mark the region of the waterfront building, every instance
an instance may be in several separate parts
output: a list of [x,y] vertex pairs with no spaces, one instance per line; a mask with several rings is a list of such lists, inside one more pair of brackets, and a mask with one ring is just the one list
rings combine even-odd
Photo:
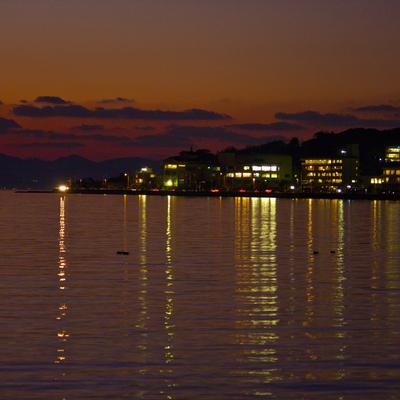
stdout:
[[164,169],[162,188],[170,190],[183,190],[198,191],[213,190],[211,189],[221,187],[222,177],[221,167],[218,162],[215,155],[206,150],[201,150],[193,151],[182,151],[180,155],[168,158],[164,162],[163,171]]
[[224,184],[223,182],[224,189],[233,191],[242,190],[256,190],[260,191],[271,190],[284,190],[293,185],[292,176],[292,159],[289,155],[267,154],[245,154],[219,153],[218,157],[223,168]]
[[331,158],[313,157],[301,159],[301,180],[302,190],[307,192],[340,192],[346,190],[352,190],[357,186],[358,178],[358,158],[352,157],[333,157]]
[[396,191],[396,192],[400,191],[400,146],[390,146],[386,148],[385,157],[385,162],[383,168],[383,174],[382,178],[384,183],[384,189],[391,191]]
[[133,183],[134,188],[143,190],[156,188],[158,183],[157,176],[155,172],[154,172],[152,168],[146,166],[135,172],[133,177],[134,183],[134,185]]
[[385,162],[390,163],[400,163],[400,146],[390,146],[386,148],[385,155]]

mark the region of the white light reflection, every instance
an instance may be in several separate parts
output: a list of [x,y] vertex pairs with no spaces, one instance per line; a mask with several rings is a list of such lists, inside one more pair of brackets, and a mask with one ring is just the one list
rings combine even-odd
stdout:
[[[148,340],[148,326],[147,322],[149,318],[148,315],[148,305],[147,301],[148,291],[148,277],[147,254],[147,199],[146,195],[139,195],[139,229],[140,233],[139,240],[139,275],[140,285],[138,301],[140,308],[138,320],[138,324],[136,326],[139,330],[141,339],[138,345],[138,349],[142,352],[146,359],[148,346],[147,344]],[[146,367],[138,371],[143,374],[144,374],[148,371]]]
[[312,323],[314,316],[314,297],[315,299],[313,281],[314,263],[315,259],[313,254],[314,250],[313,225],[313,199],[309,199],[307,205],[307,237],[308,255],[306,275],[306,302],[307,300],[306,309],[306,320],[304,321],[304,325],[309,325]]
[[60,292],[60,302],[58,308],[58,314],[56,319],[59,323],[59,326],[57,330],[58,346],[56,357],[54,363],[58,364],[63,363],[66,359],[65,347],[67,340],[68,342],[69,335],[68,331],[63,326],[63,322],[67,315],[68,308],[65,297],[65,291],[67,287],[67,263],[65,255],[66,253],[65,236],[66,232],[65,209],[65,203],[66,199],[64,196],[60,196],[59,215],[59,240],[58,242],[59,246],[58,269],[57,275],[58,277],[58,288]]
[[[344,200],[331,200],[332,214],[337,236],[336,241],[337,245],[335,251],[336,258],[335,279],[334,307],[335,321],[335,327],[336,329],[335,336],[338,341],[339,345],[335,359],[343,361],[346,357],[347,345],[344,343],[347,336],[345,326],[345,289],[344,285],[345,279],[345,257],[344,253],[345,245],[345,227],[346,222],[344,216]],[[337,369],[335,378],[338,380],[346,378],[346,369],[342,367]]]
[[[240,361],[242,366],[240,371],[234,371],[240,375],[244,375],[253,383],[264,384],[279,380],[279,372],[275,366],[278,361],[277,343],[279,338],[275,328],[279,323],[278,295],[276,250],[277,246],[276,207],[276,198],[236,198],[235,203],[236,208],[235,219],[235,239],[236,279],[237,326],[240,332],[237,336],[237,342],[243,348]],[[251,395],[261,396],[260,391],[255,388]],[[267,396],[271,394],[263,391],[262,396]]]
[[165,294],[164,328],[166,335],[166,342],[164,346],[164,359],[165,367],[160,372],[165,373],[166,375],[165,383],[166,387],[161,393],[169,400],[174,399],[173,389],[177,386],[172,379],[173,369],[172,367],[175,356],[174,355],[174,339],[175,335],[174,312],[175,295],[174,286],[174,272],[172,256],[172,217],[171,202],[175,200],[171,196],[167,196],[167,215],[165,239],[165,255],[166,259],[165,278],[166,283]]

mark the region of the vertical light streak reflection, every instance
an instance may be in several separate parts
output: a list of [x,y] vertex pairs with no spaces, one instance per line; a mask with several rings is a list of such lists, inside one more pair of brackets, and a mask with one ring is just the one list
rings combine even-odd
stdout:
[[379,296],[376,290],[379,289],[379,281],[381,261],[381,257],[379,257],[378,252],[381,245],[381,237],[380,232],[381,218],[380,207],[383,202],[375,200],[371,202],[371,239],[370,241],[372,254],[375,256],[372,258],[371,271],[371,281],[370,285],[373,290],[371,294],[371,301],[372,303],[370,319],[374,324],[379,320]]
[[126,251],[127,251],[127,196],[125,193],[123,196],[123,250]]
[[386,219],[385,223],[386,231],[387,260],[385,268],[385,272],[386,278],[385,280],[387,289],[399,289],[399,284],[400,278],[398,264],[398,259],[396,258],[396,254],[398,250],[399,244],[399,214],[397,204],[388,203],[386,209]]
[[[277,233],[276,212],[276,198],[258,198],[246,199],[236,199],[235,237],[236,275],[237,284],[236,291],[238,308],[237,313],[237,342],[243,349],[240,361],[243,369],[237,373],[246,376],[252,382],[260,385],[272,382],[278,379],[276,365],[278,361],[277,344],[279,338],[275,328],[279,322],[276,247],[276,237]],[[253,395],[266,397],[271,395],[269,391],[254,388]]]
[[[338,350],[336,356],[336,360],[345,360],[346,356],[347,345],[344,343],[347,336],[345,328],[345,289],[344,285],[345,279],[345,259],[344,255],[345,241],[345,226],[346,222],[344,216],[344,200],[331,200],[333,218],[334,226],[337,231],[337,236],[335,253],[336,255],[335,278],[334,307],[335,323],[334,325],[336,329],[335,334],[339,344]],[[346,376],[345,368],[341,367],[336,372],[336,379],[344,379]]]
[[309,199],[307,205],[307,239],[308,255],[306,275],[306,299],[307,303],[306,308],[306,318],[305,325],[309,325],[312,321],[314,316],[314,293],[313,280],[314,258],[313,251],[314,253],[313,222],[313,199]]
[[294,235],[295,227],[295,206],[298,199],[293,199],[290,201],[289,222],[289,265],[290,287],[290,296],[289,300],[290,306],[291,311],[294,312],[296,303],[295,305],[296,297],[295,299],[296,287],[295,260],[294,252],[295,250],[295,233]]
[[[122,233],[122,250],[129,252],[128,243],[128,196],[124,193],[123,198]],[[130,286],[129,282],[129,278],[131,267],[130,263],[126,261],[124,264],[123,275],[123,279],[124,283],[121,288],[122,303],[125,304],[129,302],[130,298],[129,290]]]
[[171,377],[173,373],[174,349],[175,326],[174,321],[174,304],[175,300],[174,279],[174,272],[172,256],[172,240],[173,236],[172,229],[172,208],[171,203],[174,199],[170,196],[167,196],[167,216],[165,238],[165,256],[166,260],[165,277],[166,282],[165,295],[164,327],[166,335],[166,342],[164,346],[164,361],[165,365],[164,369],[159,372],[164,372],[167,376],[165,380],[166,388],[161,394],[164,394],[166,399],[170,400],[174,399],[174,395],[173,390],[176,385]]
[[343,200],[333,200],[334,210],[336,217],[337,235],[336,258],[336,276],[335,309],[336,317],[338,322],[338,326],[343,327],[344,321],[344,292],[345,270],[344,271],[345,264],[344,259],[345,231],[344,208],[344,204]]
[[386,261],[384,269],[385,279],[385,290],[384,303],[386,303],[387,315],[387,321],[384,323],[388,333],[388,341],[398,344],[399,333],[399,318],[398,295],[400,287],[399,258],[399,228],[400,221],[398,205],[394,202],[391,202],[386,205],[385,221],[387,226],[386,235]]
[[60,301],[58,309],[58,314],[56,319],[60,324],[60,326],[57,330],[58,345],[56,357],[54,363],[59,364],[63,363],[66,359],[66,342],[68,341],[69,335],[68,331],[63,326],[63,322],[67,315],[68,308],[64,293],[67,287],[67,272],[66,249],[65,239],[66,229],[65,204],[66,200],[65,196],[60,196],[59,211],[59,238],[58,242],[59,246],[58,269],[58,288],[60,292]]
[[[138,301],[140,309],[139,314],[137,328],[139,329],[141,340],[139,343],[138,348],[144,356],[144,361],[146,362],[147,357],[148,325],[147,323],[148,319],[148,305],[147,301],[148,291],[148,277],[147,254],[147,199],[146,195],[139,195],[139,278],[140,284]],[[139,372],[143,374],[147,372],[147,368],[142,368]]]

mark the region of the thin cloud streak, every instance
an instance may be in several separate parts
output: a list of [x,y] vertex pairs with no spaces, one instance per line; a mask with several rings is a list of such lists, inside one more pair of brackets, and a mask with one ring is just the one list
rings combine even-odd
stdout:
[[305,128],[301,125],[284,122],[274,122],[265,124],[261,123],[250,123],[236,124],[228,125],[227,128],[232,128],[251,131],[295,131],[304,130]]
[[78,142],[33,142],[29,143],[25,143],[15,144],[11,145],[14,147],[23,148],[53,148],[66,149],[64,148],[71,149],[81,148],[85,147],[85,144]]
[[349,114],[341,114],[331,113],[323,114],[316,111],[303,111],[305,112],[289,113],[280,112],[275,114],[275,118],[282,120],[300,122],[308,124],[314,127],[326,127],[330,128],[335,127],[346,127],[385,128],[392,128],[400,126],[400,120],[394,119],[365,119]]
[[218,120],[231,119],[230,115],[216,113],[216,112],[199,109],[192,109],[180,111],[146,110],[130,107],[108,109],[100,107],[94,109],[90,109],[80,105],[66,105],[61,106],[57,105],[53,106],[38,107],[31,105],[18,105],[12,109],[14,115],[19,116],[37,118],[64,117],[62,118],[86,118],[109,119],[155,120],[160,121],[185,120]]
[[64,105],[69,104],[72,102],[63,99],[63,98],[56,96],[38,96],[34,101],[34,103],[42,103],[58,105]]

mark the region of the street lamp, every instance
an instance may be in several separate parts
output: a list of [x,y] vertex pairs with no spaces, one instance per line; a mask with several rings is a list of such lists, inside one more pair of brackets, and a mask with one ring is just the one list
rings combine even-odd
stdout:
[[126,171],[124,174],[125,178],[126,176],[127,181],[126,185],[126,189],[129,189],[129,175]]

